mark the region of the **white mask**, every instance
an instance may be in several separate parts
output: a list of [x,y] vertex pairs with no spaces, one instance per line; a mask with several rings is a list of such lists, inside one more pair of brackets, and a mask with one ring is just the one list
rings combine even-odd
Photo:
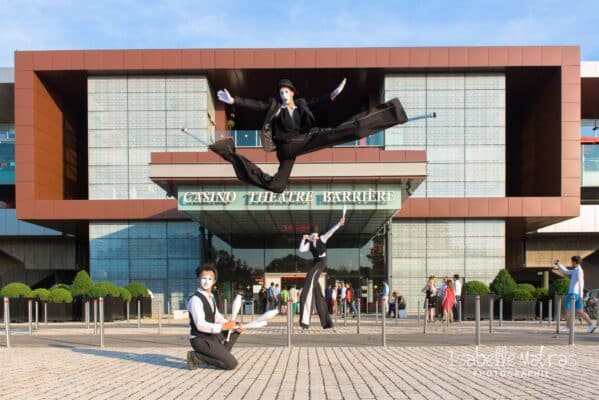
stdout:
[[212,278],[210,277],[201,277],[200,280],[200,286],[204,289],[206,290],[211,288],[213,286],[214,282]]
[[281,87],[279,91],[280,96],[282,104],[285,105],[289,104],[294,95],[294,94],[292,90],[286,87]]

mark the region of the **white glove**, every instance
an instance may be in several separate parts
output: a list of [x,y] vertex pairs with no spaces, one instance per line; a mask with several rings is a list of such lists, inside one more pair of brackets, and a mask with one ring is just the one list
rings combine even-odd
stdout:
[[217,93],[217,97],[219,101],[229,104],[233,104],[234,103],[234,99],[230,94],[227,89],[223,89],[225,90],[219,90]]
[[346,78],[344,78],[338,86],[338,87],[334,89],[331,93],[331,99],[335,99],[343,90],[345,86],[346,82]]

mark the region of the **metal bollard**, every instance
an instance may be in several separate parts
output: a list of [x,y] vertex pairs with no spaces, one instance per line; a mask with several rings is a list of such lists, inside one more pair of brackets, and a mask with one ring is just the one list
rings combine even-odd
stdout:
[[463,301],[460,299],[458,307],[458,322],[462,322],[462,313]]
[[375,302],[375,313],[376,323],[378,324],[379,320],[378,322],[378,298]]
[[161,335],[162,327],[162,314],[161,316],[162,310],[162,301],[158,300],[158,335]]
[[561,320],[561,300],[556,294],[555,296],[555,300],[556,314],[555,312],[556,318],[555,317],[556,326],[556,334],[559,335],[560,324]]
[[426,333],[426,328],[427,328],[429,309],[428,311],[429,305],[429,298],[425,299],[424,306],[425,313],[423,327],[423,333]]
[[396,297],[395,302],[395,313],[396,325],[398,324],[399,320],[399,297]]
[[48,323],[48,317],[47,306],[47,302],[44,302],[44,322],[46,326]]
[[493,313],[494,303],[494,299],[495,298],[491,297],[489,299],[489,333],[492,334],[493,332],[493,323],[494,317]]
[[32,322],[33,316],[32,305],[32,301],[30,298],[28,301],[28,328],[29,334],[31,337],[32,333]]
[[[386,324],[386,313],[384,309],[384,304],[381,304],[381,309],[382,311],[381,316],[382,330],[381,328],[382,336],[382,341],[381,345],[384,347],[386,347],[386,330],[385,332]],[[381,301],[383,301],[382,298]]]
[[[242,304],[241,309],[239,315],[240,313],[240,323],[243,324],[244,318],[245,305],[244,303],[246,302],[242,302]],[[278,308],[278,305],[275,306]]]
[[89,301],[86,301],[85,304],[85,318],[88,335],[90,332],[90,305]]
[[542,301],[539,301],[539,324],[541,324],[542,326],[543,320],[543,306]]
[[476,346],[480,346],[480,296],[476,295],[478,296],[475,296],[475,340]]
[[137,308],[138,328],[141,328],[141,301],[139,300],[137,300]]
[[103,348],[104,346],[104,301],[103,297],[99,297],[99,315],[100,323],[99,321],[100,327],[99,325],[100,335],[100,347]]
[[170,320],[171,308],[170,301],[168,301],[167,304],[167,324],[170,324]]
[[227,300],[225,297],[224,302],[224,311],[223,315],[226,320],[227,318]]
[[358,296],[357,301],[357,334],[360,334],[361,313],[361,300]]
[[38,331],[39,329],[39,303],[37,300],[35,303],[35,330]]
[[569,341],[569,345],[574,345],[574,340],[575,318],[575,296],[571,295],[569,299],[570,309],[570,320]]
[[550,298],[548,301],[548,326],[551,326],[552,320],[552,316],[553,306],[552,301]]
[[502,327],[503,321],[503,298],[500,298],[499,301],[499,326]]
[[420,304],[420,300],[418,300],[417,311],[417,318],[418,324],[419,324],[421,320],[421,316],[420,311],[421,313]]
[[94,316],[94,335],[98,334],[97,333],[98,315],[98,300],[96,299],[93,300]]
[[6,347],[9,348],[11,347],[11,340],[10,325],[11,321],[10,312],[10,306],[9,299],[8,297],[4,297],[4,320],[6,339]]
[[287,347],[291,347],[291,339],[293,327],[293,301],[290,299],[288,299],[287,306]]
[[130,301],[127,301],[126,306],[126,315],[127,321],[129,324],[130,320]]

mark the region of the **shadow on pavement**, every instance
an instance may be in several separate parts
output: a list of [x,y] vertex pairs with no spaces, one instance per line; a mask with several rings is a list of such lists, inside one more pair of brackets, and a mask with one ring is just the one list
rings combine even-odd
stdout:
[[136,353],[128,352],[121,352],[109,350],[81,348],[76,348],[74,347],[70,349],[74,352],[89,355],[119,359],[149,364],[163,367],[179,369],[186,369],[186,360],[162,354]]

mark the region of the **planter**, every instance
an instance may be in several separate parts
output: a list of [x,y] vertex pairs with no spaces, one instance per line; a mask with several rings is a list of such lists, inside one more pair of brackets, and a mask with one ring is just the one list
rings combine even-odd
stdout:
[[[10,298],[10,316],[11,322],[28,322],[28,298]],[[2,320],[4,320],[4,303],[3,298],[0,301],[0,306],[1,310]],[[31,310],[34,312],[34,309]]]
[[510,302],[504,302],[504,306],[509,303],[510,313],[510,320],[534,320],[536,316],[537,303],[535,300],[529,301],[518,301],[514,300]]
[[[67,321],[73,321],[73,303],[47,303],[48,321],[52,321],[54,322],[58,321],[62,322]],[[40,311],[42,320],[43,318],[43,307]]]
[[112,322],[116,320],[123,320],[125,315],[123,311],[123,300],[119,297],[114,297],[108,296],[104,298],[104,322]]
[[[462,316],[463,320],[475,320],[475,296],[471,295],[462,295],[461,299],[463,303]],[[495,297],[495,295],[490,294],[488,295],[480,295],[480,316],[481,320],[485,319],[489,319],[489,307],[490,299]]]
[[[130,319],[137,319],[137,314],[138,300],[140,300],[141,306],[141,318],[152,318],[152,304],[151,297],[143,297],[139,299],[132,299],[130,305]],[[126,319],[126,304],[127,303],[123,302],[123,314]]]

